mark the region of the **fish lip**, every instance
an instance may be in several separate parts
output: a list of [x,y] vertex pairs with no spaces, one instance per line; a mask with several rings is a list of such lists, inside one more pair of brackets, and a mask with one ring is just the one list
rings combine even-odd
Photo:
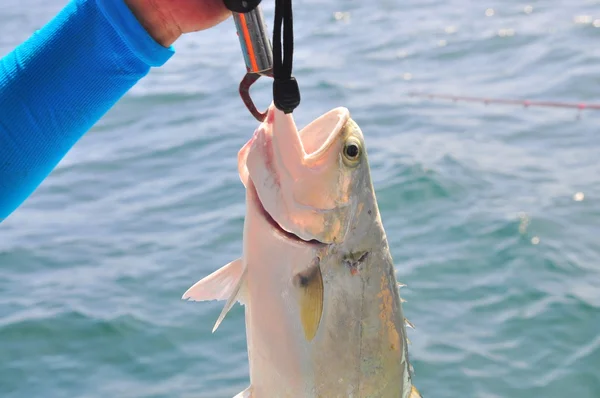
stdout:
[[[336,137],[350,119],[350,111],[345,107],[336,107],[323,114],[297,132],[299,139],[302,144],[304,151],[304,161],[310,163],[321,157],[330,147],[335,140]],[[329,125],[329,133],[316,149],[307,153],[305,147],[305,143],[306,137],[303,136],[304,132],[309,130],[320,123],[331,123],[336,122],[333,126]]]
[[318,248],[328,245],[328,243],[322,242],[316,239],[306,240],[301,238],[297,235],[284,229],[269,213],[264,207],[261,201],[255,186],[251,178],[249,176],[247,189],[249,189],[254,200],[257,211],[278,235],[289,241],[299,244],[314,246]]

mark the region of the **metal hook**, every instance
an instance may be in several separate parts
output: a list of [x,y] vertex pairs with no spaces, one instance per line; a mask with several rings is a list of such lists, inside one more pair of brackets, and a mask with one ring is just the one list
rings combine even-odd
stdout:
[[253,73],[248,72],[244,77],[240,83],[239,88],[239,92],[242,99],[247,108],[254,117],[260,122],[264,121],[267,115],[268,111],[262,112],[258,111],[251,97],[249,92],[251,85],[255,83],[261,76],[261,74]]

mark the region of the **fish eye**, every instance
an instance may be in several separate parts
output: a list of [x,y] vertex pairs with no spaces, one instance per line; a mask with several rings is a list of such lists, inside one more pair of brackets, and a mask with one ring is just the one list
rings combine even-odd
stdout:
[[346,142],[344,146],[343,153],[345,159],[352,165],[357,162],[361,155],[361,148],[360,144],[358,140],[354,138],[349,138]]

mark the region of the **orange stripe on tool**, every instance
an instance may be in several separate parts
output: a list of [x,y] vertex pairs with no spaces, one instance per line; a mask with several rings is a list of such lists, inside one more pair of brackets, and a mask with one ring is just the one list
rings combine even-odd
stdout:
[[243,33],[249,56],[252,68],[252,72],[258,72],[258,67],[249,31],[246,22],[245,16],[242,12],[239,15]]

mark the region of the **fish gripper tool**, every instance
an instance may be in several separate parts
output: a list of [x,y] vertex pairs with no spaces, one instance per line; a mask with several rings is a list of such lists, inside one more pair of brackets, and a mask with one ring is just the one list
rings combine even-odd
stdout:
[[250,87],[262,76],[273,77],[273,52],[271,43],[266,30],[266,26],[260,4],[261,0],[223,0],[226,6],[232,13],[246,66],[247,73],[240,83],[239,88],[240,95],[244,103],[250,112],[257,120],[261,122],[266,118],[267,112],[261,112],[257,109],[250,96]]

